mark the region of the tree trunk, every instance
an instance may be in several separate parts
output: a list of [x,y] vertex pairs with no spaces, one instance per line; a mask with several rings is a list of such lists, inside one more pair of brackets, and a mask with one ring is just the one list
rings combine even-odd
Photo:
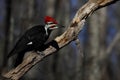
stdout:
[[5,22],[6,20],[5,27],[5,42],[4,49],[3,60],[4,58],[3,62],[3,66],[4,68],[7,64],[7,55],[9,51],[10,46],[9,48],[11,37],[12,39],[11,34],[12,30],[11,23],[11,4],[12,0],[6,0],[6,17]]
[[90,17],[90,25],[88,29],[89,33],[88,36],[89,34],[89,45],[88,49],[89,49],[86,55],[86,61],[85,65],[86,63],[85,69],[86,67],[85,73],[86,71],[85,76],[85,80],[101,80],[103,71],[105,65],[103,60],[105,55],[106,55],[105,50],[106,44],[105,46],[106,32],[105,34],[106,30],[106,8],[102,9],[96,12],[97,13],[91,16],[93,17]]

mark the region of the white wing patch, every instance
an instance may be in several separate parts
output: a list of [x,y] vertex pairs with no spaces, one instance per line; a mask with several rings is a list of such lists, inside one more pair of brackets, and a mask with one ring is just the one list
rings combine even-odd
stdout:
[[31,42],[27,43],[27,45],[32,45],[33,43],[34,42]]

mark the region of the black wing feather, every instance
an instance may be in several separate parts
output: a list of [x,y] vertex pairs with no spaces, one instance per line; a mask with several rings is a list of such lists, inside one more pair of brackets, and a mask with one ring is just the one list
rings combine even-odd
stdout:
[[[49,34],[48,36],[45,35],[45,31],[43,26],[37,26],[33,27],[31,29],[27,30],[25,34],[18,40],[15,46],[12,50],[8,55],[8,58],[15,54],[20,54],[21,52],[25,53],[24,52],[36,49],[40,48],[43,44],[44,46],[44,44],[48,38]],[[30,42],[34,43],[31,45],[26,45]]]

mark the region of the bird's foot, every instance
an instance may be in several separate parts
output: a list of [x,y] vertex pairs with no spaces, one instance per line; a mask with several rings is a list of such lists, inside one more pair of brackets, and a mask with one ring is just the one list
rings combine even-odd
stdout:
[[37,54],[41,56],[45,56],[45,54],[39,51],[37,51]]

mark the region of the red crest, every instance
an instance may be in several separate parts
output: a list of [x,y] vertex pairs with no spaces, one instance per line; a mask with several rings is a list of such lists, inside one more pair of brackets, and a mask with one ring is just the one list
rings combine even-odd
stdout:
[[44,21],[45,19],[45,23],[50,22],[54,22],[52,23],[57,24],[57,21],[53,18],[49,16],[45,16]]

